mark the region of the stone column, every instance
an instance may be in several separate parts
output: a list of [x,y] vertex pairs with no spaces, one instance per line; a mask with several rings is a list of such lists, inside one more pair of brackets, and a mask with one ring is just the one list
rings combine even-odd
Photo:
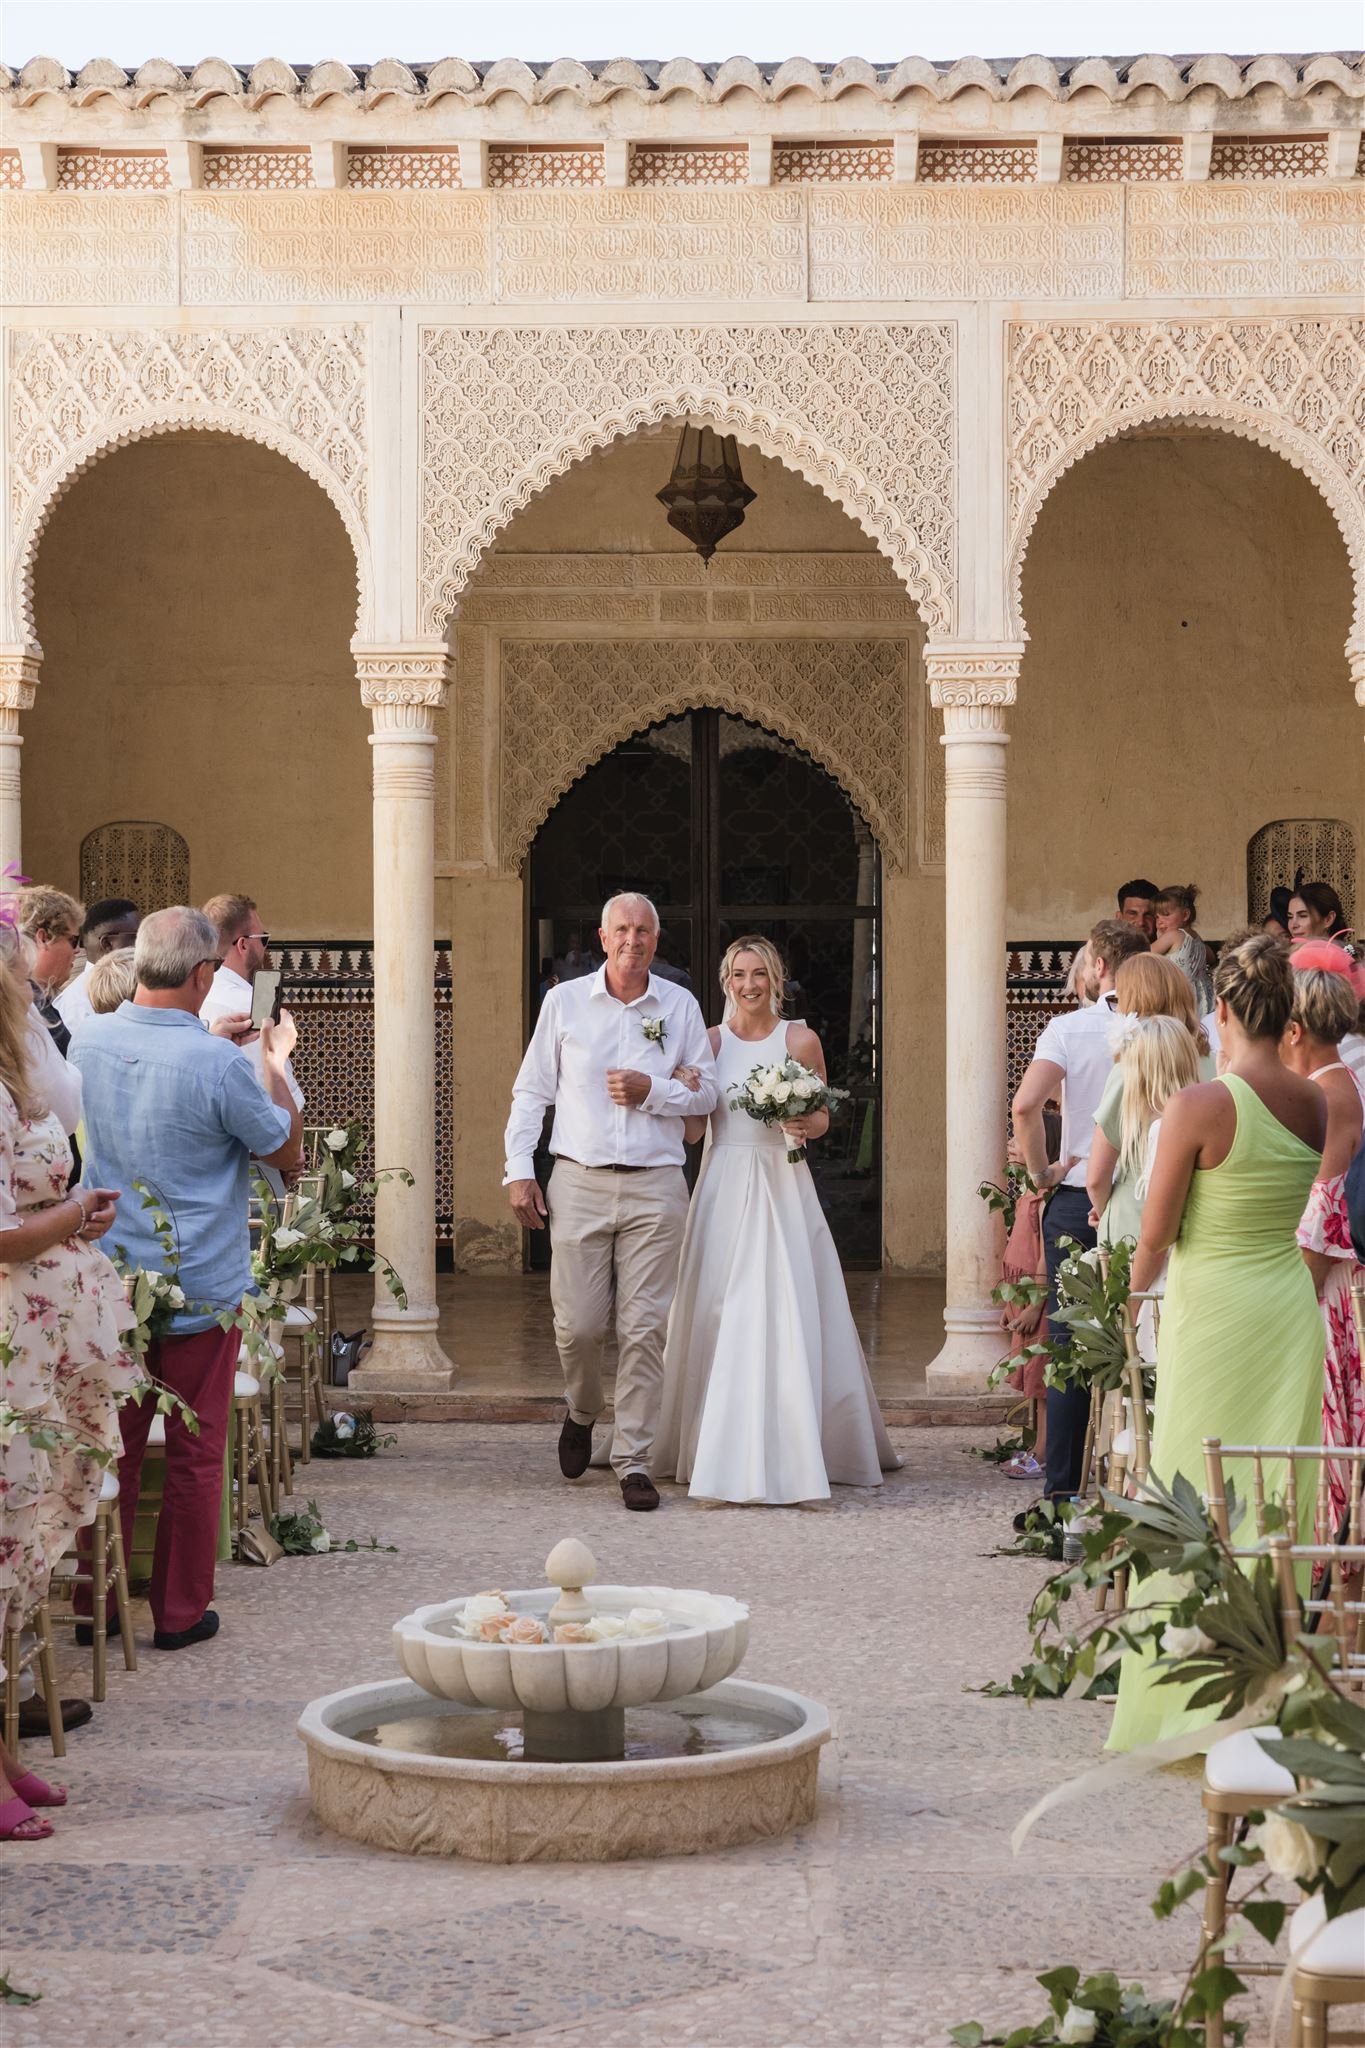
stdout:
[[945,753],[946,1105],[947,1124],[946,1225],[947,1278],[944,1345],[927,1370],[929,1385],[964,1392],[981,1391],[1004,1347],[997,1310],[989,1298],[999,1276],[999,1224],[976,1193],[982,1181],[999,1178],[1005,1162],[1006,1134],[1006,707],[1015,701],[1022,642],[929,643],[924,653],[933,706],[943,712]]
[[8,869],[12,875],[21,872],[21,757],[22,737],[19,731],[19,715],[33,705],[42,651],[34,644],[0,648],[0,870]]
[[375,1240],[404,1282],[409,1305],[402,1309],[376,1275],[373,1348],[349,1382],[359,1393],[419,1394],[449,1389],[455,1370],[439,1344],[435,1281],[435,1066],[433,1014],[435,713],[446,704],[447,651],[444,643],[412,642],[388,646],[354,645],[363,701],[372,711],[374,878],[375,1061],[375,1163],[409,1168],[416,1182],[411,1189],[396,1180],[379,1189]]

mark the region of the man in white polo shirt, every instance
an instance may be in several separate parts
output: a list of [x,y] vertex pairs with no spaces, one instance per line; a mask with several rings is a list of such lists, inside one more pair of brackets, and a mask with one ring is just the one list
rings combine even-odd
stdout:
[[[605,1406],[600,1370],[609,1321],[615,1320],[618,1349],[612,1462],[627,1510],[652,1511],[660,1501],[649,1470],[661,1404],[664,1338],[676,1281],[689,1200],[684,1175],[683,1118],[715,1109],[719,1087],[707,1028],[694,995],[651,971],[660,931],[657,911],[648,899],[631,891],[606,902],[599,935],[606,961],[597,972],[548,989],[516,1082],[507,1130],[505,1183],[516,1219],[529,1229],[544,1229],[548,1207],[534,1176],[533,1158],[547,1108],[555,1109],[548,1208],[552,1231],[551,1299],[568,1407],[559,1442],[560,1469],[568,1479],[581,1477],[591,1461],[593,1427]],[[680,1064],[698,1071],[696,1089],[672,1077]]]
[[[1051,1019],[1042,1032],[1012,1105],[1014,1135],[1024,1164],[1037,1187],[1053,1189],[1044,1217],[1043,1236],[1049,1290],[1048,1315],[1055,1313],[1057,1273],[1064,1257],[1059,1241],[1068,1237],[1089,1248],[1096,1243],[1086,1179],[1096,1111],[1114,1061],[1116,1034],[1114,975],[1123,960],[1150,949],[1142,929],[1122,920],[1106,919],[1095,925],[1090,933],[1083,989],[1090,1005]],[[1090,1399],[1084,1389],[1047,1389],[1046,1495],[1053,1498],[1073,1496],[1080,1486]],[[1042,1111],[1046,1101],[1059,1097],[1062,1105],[1061,1153],[1056,1164],[1048,1163]]]

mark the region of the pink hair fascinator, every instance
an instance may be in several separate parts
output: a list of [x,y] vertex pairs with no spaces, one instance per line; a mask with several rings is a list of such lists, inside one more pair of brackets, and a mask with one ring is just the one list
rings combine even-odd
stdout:
[[1292,968],[1303,970],[1317,970],[1343,975],[1348,979],[1358,1000],[1365,1002],[1365,965],[1359,962],[1345,946],[1328,939],[1314,939],[1302,943],[1291,952],[1290,961]]

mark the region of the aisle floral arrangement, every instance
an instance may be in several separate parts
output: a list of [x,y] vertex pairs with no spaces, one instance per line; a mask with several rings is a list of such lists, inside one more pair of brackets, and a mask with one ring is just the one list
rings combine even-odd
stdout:
[[290,1197],[287,1223],[284,1206],[265,1180],[257,1175],[254,1184],[261,1214],[261,1233],[252,1258],[252,1275],[263,1304],[257,1311],[263,1321],[272,1320],[270,1311],[299,1296],[309,1269],[345,1269],[382,1273],[391,1294],[402,1308],[408,1305],[403,1281],[387,1257],[368,1242],[368,1222],[359,1210],[384,1183],[395,1179],[410,1187],[416,1183],[406,1168],[378,1169],[363,1179],[356,1168],[370,1141],[363,1123],[352,1120],[329,1129],[320,1152],[314,1191]]
[[372,1413],[366,1409],[353,1412],[337,1411],[317,1426],[311,1440],[312,1456],[323,1458],[369,1459],[398,1441],[394,1433],[379,1434],[375,1426]]
[[[972,2021],[950,2033],[957,2048],[1043,2048],[1090,2042],[1097,2048],[1204,2048],[1208,2019],[1247,1988],[1223,1957],[1227,1946],[1252,1934],[1274,1946],[1289,1908],[1263,1892],[1270,1875],[1322,1896],[1329,1919],[1365,1905],[1365,1709],[1334,1677],[1336,1638],[1286,1629],[1272,1556],[1237,1559],[1190,1481],[1178,1474],[1169,1490],[1153,1477],[1134,1501],[1103,1493],[1097,1507],[1075,1521],[1082,1559],[1049,1579],[1031,1605],[1032,1657],[1007,1681],[984,1690],[1031,1700],[1080,1697],[1127,1652],[1155,1652],[1160,1683],[1192,1686],[1190,1706],[1215,1710],[1214,1735],[1248,1727],[1278,1730],[1274,1758],[1298,1779],[1300,1790],[1269,1813],[1254,1814],[1249,1838],[1220,1852],[1231,1872],[1264,1866],[1241,1896],[1228,1895],[1226,1935],[1209,1951],[1201,1944],[1179,1995],[1157,2001],[1107,1975],[1085,1978],[1069,1966],[1040,1978],[1052,2008],[1042,2020],[996,2035]],[[1077,1624],[1074,1607],[1124,1569],[1134,1589],[1158,1573],[1173,1575],[1184,1589],[1175,1600],[1095,1613]],[[1158,1889],[1151,1911],[1164,1920],[1221,1873],[1202,1849]],[[1100,1790],[1107,1774],[1117,1785],[1209,1739],[1206,1731],[1184,1743],[1169,1743],[1087,1774],[1079,1785]],[[1015,1830],[1016,1851],[1036,1818],[1080,1787],[1051,1794]],[[1227,1517],[1234,1533],[1245,1512],[1230,1486]],[[1229,2043],[1246,2039],[1246,2025],[1228,2017],[1223,2024]],[[1284,1528],[1284,1514],[1270,1503],[1266,1529]]]

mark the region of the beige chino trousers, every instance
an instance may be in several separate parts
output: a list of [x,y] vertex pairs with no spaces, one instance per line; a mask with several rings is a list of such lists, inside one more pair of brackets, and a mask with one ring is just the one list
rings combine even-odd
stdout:
[[614,1307],[618,1354],[611,1464],[619,1479],[631,1470],[649,1470],[661,1407],[664,1344],[688,1210],[688,1191],[681,1166],[667,1166],[626,1173],[586,1168],[564,1158],[556,1160],[546,1194],[552,1234],[551,1293],[555,1331],[571,1418],[582,1425],[596,1424],[605,1405],[602,1381],[603,1350]]

